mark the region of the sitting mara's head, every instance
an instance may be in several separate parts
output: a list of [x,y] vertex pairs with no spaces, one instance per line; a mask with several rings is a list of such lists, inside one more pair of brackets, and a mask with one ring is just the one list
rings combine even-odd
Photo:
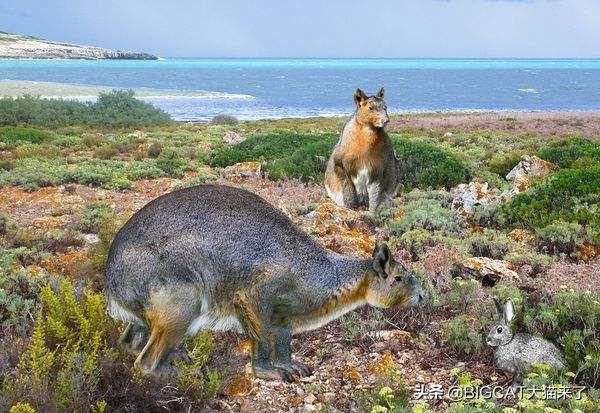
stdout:
[[369,125],[378,128],[382,128],[389,120],[387,112],[387,106],[384,100],[384,90],[382,87],[377,94],[373,96],[367,96],[361,89],[357,89],[354,95],[354,99],[357,106],[357,109],[355,114],[355,118],[358,123],[365,125]]
[[366,301],[372,306],[384,308],[399,306],[415,306],[419,305],[423,298],[423,291],[419,282],[412,271],[408,270],[403,264],[394,260],[387,245],[383,244],[377,244],[373,252],[373,271],[368,288],[366,292]]

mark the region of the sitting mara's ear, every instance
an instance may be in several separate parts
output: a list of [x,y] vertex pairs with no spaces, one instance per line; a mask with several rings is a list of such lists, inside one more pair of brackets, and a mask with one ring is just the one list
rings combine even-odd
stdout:
[[391,254],[387,244],[383,243],[377,243],[373,251],[373,261],[372,266],[376,273],[386,279],[387,275],[389,266],[391,259]]
[[354,100],[357,105],[359,105],[368,98],[364,92],[359,88],[355,91],[354,96]]
[[384,88],[382,87],[377,94],[376,97],[382,99],[384,98]]
[[504,318],[507,323],[510,323],[513,319],[515,314],[514,307],[513,303],[511,299],[508,299],[505,304],[504,309]]

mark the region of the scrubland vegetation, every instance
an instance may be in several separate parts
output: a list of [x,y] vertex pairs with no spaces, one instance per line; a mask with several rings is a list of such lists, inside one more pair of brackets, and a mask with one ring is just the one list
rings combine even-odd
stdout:
[[[224,117],[209,124],[175,124],[158,111],[133,99],[129,94],[119,92],[103,96],[96,104],[47,101],[30,97],[0,100],[0,249],[0,411],[107,411],[237,409],[244,403],[268,411],[267,400],[276,394],[282,409],[301,409],[306,403],[320,408],[380,412],[511,412],[598,411],[600,407],[600,274],[600,137],[519,135],[489,130],[431,133],[393,128],[392,139],[403,166],[404,188],[395,204],[375,213],[323,213],[327,201],[319,191],[325,163],[342,123],[335,118],[240,122]],[[174,188],[210,181],[243,186],[268,198],[331,250],[368,256],[374,238],[387,238],[396,255],[419,274],[429,297],[420,311],[362,309],[327,327],[294,340],[297,356],[317,368],[314,381],[273,387],[252,380],[244,371],[247,355],[236,353],[244,338],[231,334],[200,333],[183,344],[175,362],[182,373],[176,378],[158,379],[143,376],[133,368],[134,356],[115,346],[122,325],[105,316],[102,271],[112,237],[127,218],[149,200]],[[580,399],[544,400],[539,394],[506,399],[413,400],[414,385],[434,383],[465,388],[483,384],[510,386],[509,378],[494,367],[485,336],[495,321],[491,297],[512,298],[518,308],[514,329],[539,334],[559,345],[567,359],[568,371],[562,373],[539,364],[522,379],[529,386],[587,386]],[[557,165],[554,171],[511,199],[475,208],[471,216],[453,209],[450,187],[473,180],[484,181],[499,192],[510,187],[505,176],[525,154],[536,155]],[[464,268],[464,260],[480,256],[504,263],[518,278],[506,276],[486,286]],[[260,160],[267,179],[224,174],[232,164]],[[244,136],[245,141],[231,146],[221,139],[228,130]],[[370,332],[395,330],[390,339],[375,339]]]

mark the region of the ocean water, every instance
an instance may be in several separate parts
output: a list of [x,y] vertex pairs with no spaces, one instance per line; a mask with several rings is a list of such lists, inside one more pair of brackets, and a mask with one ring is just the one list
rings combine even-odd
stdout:
[[359,86],[370,94],[385,86],[389,112],[468,110],[573,110],[600,109],[600,59],[282,59],[178,59],[152,61],[16,60],[0,60],[0,79],[40,81],[109,86],[116,88],[149,88],[167,90],[159,95],[142,98],[164,109],[178,120],[205,120],[219,114],[234,115],[241,119],[296,117],[323,115],[343,115],[353,112],[352,92]]

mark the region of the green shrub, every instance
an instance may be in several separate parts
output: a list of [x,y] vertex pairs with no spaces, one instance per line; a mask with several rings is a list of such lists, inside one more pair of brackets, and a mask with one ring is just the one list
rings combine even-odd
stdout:
[[181,158],[178,152],[171,148],[167,148],[163,150],[157,158],[156,163],[157,167],[159,168],[167,174],[173,176],[182,176],[187,166],[187,162],[185,159]]
[[541,229],[537,230],[537,247],[539,251],[551,254],[566,254],[573,257],[577,251],[587,240],[587,235],[583,227],[579,224],[575,222],[567,222],[557,221]]
[[270,179],[297,178],[305,181],[322,179],[326,161],[328,157],[335,138],[334,134],[302,134],[278,132],[251,136],[237,145],[228,145],[217,148],[210,153],[208,161],[210,165],[222,167],[245,161],[261,161]]
[[160,109],[155,107],[150,104],[134,98],[134,91],[114,90],[107,93],[101,93],[95,103],[91,104],[91,110],[89,122],[94,125],[102,126],[125,127],[134,127],[156,125],[163,125],[171,122],[170,116]]
[[23,269],[16,269],[12,266],[19,260],[16,256],[15,250],[8,250],[0,255],[0,325],[7,327],[26,324],[30,316],[34,311],[41,282],[43,281],[43,277],[30,275]]
[[212,118],[211,123],[214,125],[233,125],[239,123],[238,119],[234,116],[228,115],[217,115]]
[[600,243],[600,164],[586,168],[574,169],[563,169],[545,179],[538,185],[512,198],[503,208],[509,221],[514,225],[522,225],[528,228],[541,229],[556,221],[575,222],[587,227],[595,242]]
[[532,251],[520,251],[508,253],[503,259],[510,264],[511,268],[516,269],[520,272],[532,277],[535,277],[546,272],[547,269],[549,268],[553,261],[552,257]]
[[425,190],[415,189],[411,191],[403,194],[404,201],[407,202],[418,200],[427,200],[434,201],[444,207],[449,208],[452,206],[453,197],[451,193],[447,191],[443,190]]
[[429,231],[439,231],[444,235],[456,235],[461,234],[465,226],[465,221],[463,217],[454,210],[443,207],[440,203],[424,199],[407,202],[402,208],[404,215],[397,219],[392,220],[387,223],[386,230],[391,235],[400,235],[410,230],[417,229],[423,229]]
[[454,278],[451,283],[450,290],[445,295],[446,300],[454,310],[461,312],[465,312],[469,306],[475,302],[476,294],[479,285],[477,280],[471,279]]
[[484,229],[482,233],[476,234],[470,241],[471,255],[479,257],[488,257],[494,259],[503,259],[510,249],[510,240],[504,233],[489,229]]
[[524,153],[517,151],[510,151],[512,152],[498,154],[494,156],[490,159],[488,163],[488,170],[504,178],[520,161],[521,157]]
[[462,314],[454,317],[443,328],[444,337],[447,345],[456,352],[463,355],[469,355],[478,351],[481,349],[482,345],[481,335],[471,327],[466,315]]
[[503,228],[507,223],[507,216],[502,205],[498,202],[493,202],[486,205],[475,205],[473,208],[473,213],[471,219],[473,222],[480,226],[492,228]]
[[596,388],[600,383],[600,297],[597,292],[588,292],[582,293],[563,288],[553,295],[544,299],[538,306],[530,308],[525,312],[524,323],[528,331],[542,335],[546,338],[561,344],[571,371],[576,372],[576,382]]
[[448,189],[460,183],[468,181],[469,177],[469,173],[467,167],[456,157],[453,154],[439,146],[423,140],[409,139],[397,136],[392,136],[392,142],[400,163],[401,184],[404,190],[409,190],[416,187],[424,189],[429,188],[439,188],[443,187]]
[[217,371],[206,368],[206,364],[212,354],[214,347],[214,340],[210,332],[203,331],[187,340],[185,344],[186,350],[190,361],[179,361],[175,364],[180,370],[177,380],[179,389],[198,400],[213,398],[217,393],[221,386],[221,374]]
[[88,204],[84,209],[82,218],[79,224],[79,229],[85,233],[94,233],[98,234],[102,225],[107,221],[115,218],[115,210],[106,202],[102,201],[99,201]]
[[588,139],[580,137],[576,137],[560,141],[550,143],[538,152],[538,156],[557,165],[562,168],[570,168],[575,166],[579,163],[587,163],[585,160],[591,161],[591,163],[596,163],[600,162],[600,143],[596,140]]
[[16,125],[25,124],[46,127],[51,127],[75,125],[85,125],[111,127],[137,127],[155,125],[163,125],[171,123],[171,118],[163,111],[147,103],[135,98],[132,91],[115,90],[107,93],[101,93],[96,102],[82,102],[73,100],[51,99],[29,96],[13,98],[8,97],[0,99],[0,125]]
[[104,300],[101,294],[86,290],[82,299],[77,298],[70,283],[66,280],[61,282],[58,292],[47,286],[42,288],[40,295],[40,309],[36,318],[34,330],[28,347],[21,357],[13,379],[4,383],[6,393],[14,400],[24,400],[39,408],[55,403],[62,410],[87,410],[97,396],[97,388],[100,375],[100,359],[108,350],[106,339],[108,323],[104,308]]
[[10,145],[19,145],[25,143],[40,143],[50,139],[52,135],[48,132],[37,129],[26,127],[2,127],[0,130],[0,142]]

